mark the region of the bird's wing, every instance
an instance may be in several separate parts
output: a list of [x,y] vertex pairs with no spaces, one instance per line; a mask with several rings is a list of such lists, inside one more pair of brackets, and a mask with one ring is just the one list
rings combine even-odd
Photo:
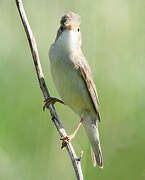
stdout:
[[94,83],[93,78],[91,72],[91,70],[88,63],[82,53],[81,58],[81,64],[79,66],[80,71],[84,81],[89,94],[91,99],[96,113],[97,113],[98,119],[100,122],[99,104],[98,97],[96,87]]

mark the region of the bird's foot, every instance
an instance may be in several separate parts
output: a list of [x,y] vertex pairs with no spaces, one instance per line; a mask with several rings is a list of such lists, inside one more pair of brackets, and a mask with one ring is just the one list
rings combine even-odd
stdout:
[[62,144],[61,149],[62,149],[67,146],[68,143],[74,138],[82,123],[84,119],[82,118],[80,122],[77,127],[73,133],[72,135],[71,133],[71,135],[60,138],[61,141],[62,139]]
[[53,105],[57,102],[62,103],[60,104],[64,104],[65,103],[61,100],[54,97],[49,97],[48,99],[44,100],[45,103],[43,107],[43,112],[47,106],[48,107],[50,104],[54,104]]
[[60,138],[61,141],[62,139],[62,144],[61,149],[62,149],[67,146],[68,143],[74,138],[74,134]]

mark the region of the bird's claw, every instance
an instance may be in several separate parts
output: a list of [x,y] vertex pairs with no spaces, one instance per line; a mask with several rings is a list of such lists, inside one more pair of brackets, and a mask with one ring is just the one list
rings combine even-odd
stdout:
[[62,149],[67,146],[68,143],[72,140],[74,136],[72,135],[68,136],[66,136],[59,139],[62,140],[62,144],[61,149]]
[[53,105],[57,102],[62,103],[60,104],[64,104],[65,103],[61,100],[54,97],[49,97],[48,99],[44,100],[45,103],[43,107],[43,112],[47,106],[48,107],[50,104],[54,104]]

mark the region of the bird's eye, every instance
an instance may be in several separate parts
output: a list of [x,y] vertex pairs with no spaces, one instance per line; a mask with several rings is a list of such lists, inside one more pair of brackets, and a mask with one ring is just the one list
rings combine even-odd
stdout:
[[63,31],[64,29],[63,25],[62,27],[61,25],[60,30]]
[[80,31],[79,27],[78,30],[77,28],[78,32]]

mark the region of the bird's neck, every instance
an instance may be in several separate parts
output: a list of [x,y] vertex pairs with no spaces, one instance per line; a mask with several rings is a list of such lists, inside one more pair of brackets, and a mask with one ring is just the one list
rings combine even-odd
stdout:
[[72,30],[68,31],[67,30],[63,32],[62,33],[58,39],[55,41],[57,42],[55,42],[60,49],[64,51],[62,52],[72,52],[81,47],[81,43],[80,43],[77,35],[75,31]]

